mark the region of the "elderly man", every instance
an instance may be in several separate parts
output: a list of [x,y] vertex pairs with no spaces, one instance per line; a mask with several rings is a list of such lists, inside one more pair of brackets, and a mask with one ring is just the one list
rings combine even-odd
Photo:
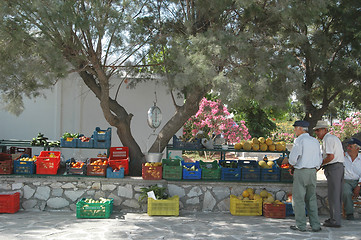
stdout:
[[316,195],[317,172],[322,162],[322,158],[320,150],[320,145],[317,139],[309,135],[308,130],[309,123],[306,121],[296,121],[294,124],[294,131],[297,137],[294,141],[294,144],[288,159],[284,159],[283,164],[288,163],[294,167],[292,192],[293,206],[295,215],[296,225],[289,227],[293,230],[306,231],[306,219],[305,208],[307,209],[309,217],[309,221],[313,232],[317,232],[321,230],[318,214],[317,198]]
[[323,160],[322,165],[327,180],[328,190],[328,200],[329,206],[330,218],[324,222],[323,226],[328,227],[334,227],[338,228],[341,227],[341,216],[342,200],[342,196],[344,169],[343,163],[344,161],[344,153],[343,149],[342,144],[339,138],[333,135],[328,132],[329,124],[325,121],[318,121],[315,127],[313,128],[317,136],[322,142],[322,150]]
[[344,175],[343,196],[343,202],[347,220],[354,220],[353,212],[354,212],[353,206],[353,202],[352,198],[356,198],[360,195],[361,175],[361,154],[358,153],[361,147],[361,141],[353,137],[347,144],[347,151],[345,154],[344,163],[345,171]]

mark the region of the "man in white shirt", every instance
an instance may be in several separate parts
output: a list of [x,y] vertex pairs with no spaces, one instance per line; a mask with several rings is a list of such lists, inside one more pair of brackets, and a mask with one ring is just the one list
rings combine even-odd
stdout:
[[344,153],[343,149],[342,144],[339,138],[333,135],[328,132],[329,124],[325,121],[318,121],[315,127],[314,126],[315,133],[320,140],[322,140],[322,156],[323,160],[322,165],[327,180],[328,190],[328,199],[330,218],[326,220],[323,224],[323,226],[328,227],[333,227],[337,228],[341,227],[341,219],[342,199],[344,168],[343,164],[344,160]]
[[308,130],[309,123],[306,121],[296,121],[294,124],[294,131],[297,137],[294,141],[294,144],[288,159],[284,158],[283,164],[288,163],[294,167],[292,193],[293,209],[294,209],[296,224],[295,226],[289,226],[293,230],[297,230],[302,232],[306,232],[306,216],[305,209],[306,207],[309,217],[309,221],[313,232],[321,231],[320,223],[318,215],[318,211],[316,191],[317,175],[317,169],[319,169],[322,162],[322,158],[320,150],[320,144],[317,139],[309,135]]
[[347,151],[345,154],[344,163],[345,171],[344,175],[343,198],[343,202],[347,220],[354,220],[354,215],[353,202],[352,198],[356,198],[360,195],[361,175],[361,154],[358,153],[361,147],[361,141],[353,137],[347,144]]

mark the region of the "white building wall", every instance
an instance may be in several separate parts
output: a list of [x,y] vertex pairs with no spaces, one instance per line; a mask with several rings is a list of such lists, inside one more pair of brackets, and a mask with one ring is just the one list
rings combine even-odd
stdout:
[[[106,122],[101,109],[99,101],[83,82],[77,74],[72,74],[67,79],[59,80],[53,89],[44,91],[46,98],[28,99],[24,99],[25,111],[18,117],[15,116],[3,110],[0,111],[1,126],[0,139],[11,139],[30,140],[40,132],[50,139],[58,141],[65,131],[73,133],[81,133],[87,136],[91,136],[96,127],[106,129],[111,126]],[[127,84],[122,83],[117,100],[128,112],[134,115],[131,126],[134,137],[145,153],[154,139],[151,135],[154,131],[147,125],[147,111],[152,106],[155,99],[154,91],[156,91],[157,97],[157,104],[162,111],[163,117],[162,125],[154,133],[158,133],[160,128],[167,122],[174,113],[175,109],[170,95],[167,91],[165,87],[160,84],[156,85],[152,82],[140,83],[135,89],[127,88]],[[62,149],[65,158],[69,158],[73,156],[80,157],[93,157],[101,150],[77,149]],[[116,129],[112,126],[112,146],[122,146],[116,133]],[[121,79],[115,78],[111,80],[114,86],[111,90],[111,97],[114,97],[117,88]],[[34,154],[37,154],[43,149],[39,148],[33,148]],[[180,105],[184,99],[176,99]]]

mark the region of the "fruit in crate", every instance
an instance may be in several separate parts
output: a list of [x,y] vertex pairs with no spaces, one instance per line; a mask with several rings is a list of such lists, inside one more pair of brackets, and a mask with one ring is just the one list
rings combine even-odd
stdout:
[[260,150],[263,151],[267,151],[268,147],[268,145],[264,143],[261,143],[260,146]]
[[97,160],[96,160],[90,163],[90,165],[93,165],[91,166],[96,165],[94,166],[108,165],[108,161],[106,160],[99,159]]
[[257,143],[256,145],[255,142],[252,146],[252,150],[254,151],[258,151],[260,149],[260,145]]
[[80,142],[89,142],[90,141],[90,137],[89,137],[82,136],[78,138],[82,141]]
[[162,166],[162,163],[160,162],[149,162],[145,163],[145,166],[149,167],[153,167]]
[[273,144],[269,145],[268,144],[269,151],[275,151],[276,149],[275,145]]
[[283,164],[282,163],[281,168],[288,169],[291,167],[288,163],[287,164]]
[[272,139],[271,138],[267,138],[265,142],[268,146],[272,145],[273,143]]
[[73,133],[65,132],[62,137],[64,139],[67,141],[72,141],[74,137],[75,138],[79,138],[79,133],[75,133],[75,134]]
[[18,160],[22,161],[36,161],[37,157],[36,159],[36,156],[31,157],[33,158],[25,157],[23,157]]
[[194,165],[190,167],[185,166],[187,165],[182,165],[184,166],[182,167],[188,171],[198,171],[198,167],[197,169],[195,165]]
[[71,168],[82,168],[84,166],[84,162],[72,162],[71,164]]
[[107,198],[100,197],[99,200],[91,199],[93,198],[88,198],[84,199],[84,202],[89,203],[104,203],[110,201],[111,201],[111,199],[107,199]]

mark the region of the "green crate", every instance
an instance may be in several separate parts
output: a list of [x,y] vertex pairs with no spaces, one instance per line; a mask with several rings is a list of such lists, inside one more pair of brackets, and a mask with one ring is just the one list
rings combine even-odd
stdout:
[[281,168],[280,171],[280,182],[291,183],[293,182],[293,176],[289,173],[289,169]]
[[221,169],[216,159],[212,162],[203,162],[201,159],[199,162],[200,167],[202,170],[202,174],[201,179],[208,180],[216,180],[221,179]]
[[163,172],[162,174],[163,179],[170,180],[181,180],[182,178],[182,169],[183,171],[181,160],[179,159],[162,159]]
[[79,218],[109,218],[113,210],[113,199],[110,199],[112,200],[101,203],[89,203],[85,202],[85,198],[83,198],[77,202],[76,207],[76,217]]

